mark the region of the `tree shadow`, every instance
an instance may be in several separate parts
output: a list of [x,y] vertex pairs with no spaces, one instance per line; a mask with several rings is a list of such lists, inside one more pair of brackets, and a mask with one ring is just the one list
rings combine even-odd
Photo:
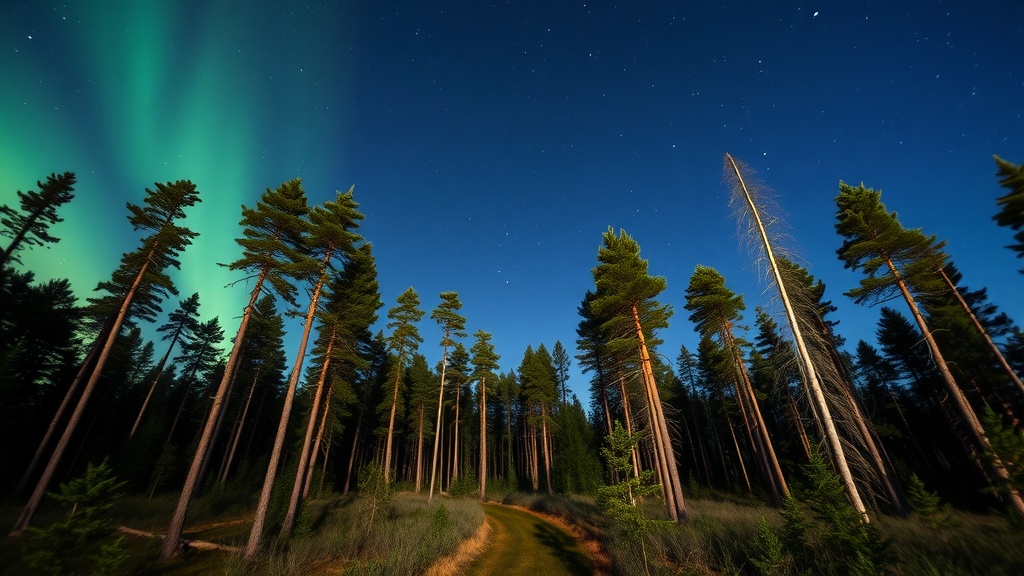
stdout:
[[550,549],[555,557],[559,559],[571,575],[578,576],[589,576],[593,574],[593,566],[590,558],[581,548],[579,543],[576,539],[552,525],[536,521],[534,525],[534,536],[540,543]]

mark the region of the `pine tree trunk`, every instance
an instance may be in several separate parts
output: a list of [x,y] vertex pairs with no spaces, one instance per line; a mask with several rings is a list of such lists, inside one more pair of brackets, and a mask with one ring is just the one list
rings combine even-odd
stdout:
[[129,307],[148,268],[159,243],[154,242],[122,303],[94,367],[75,408],[61,436],[41,477],[37,482],[36,487],[16,522],[9,535],[15,537],[20,536],[27,527],[36,509],[41,502],[58,464],[83,413],[87,403],[98,382],[105,364],[127,314]]
[[316,386],[300,454],[298,465],[287,512],[283,523],[281,532],[283,536],[288,537],[293,529],[301,502],[303,489],[305,482],[306,469],[309,463],[313,437],[317,423],[317,416],[323,393],[323,388],[329,367],[336,334],[336,328],[332,327],[320,373]]
[[[256,511],[253,525],[243,556],[248,560],[252,560],[259,550],[273,487],[275,481],[287,431],[287,427],[301,369],[320,294],[326,275],[327,266],[332,252],[328,250],[316,284],[313,291],[305,320],[303,333],[284,399],[281,417]],[[285,534],[289,534],[292,526],[286,526],[282,529]]]
[[667,469],[666,486],[671,485],[672,503],[670,510],[670,515],[674,521],[684,523],[688,522],[688,514],[684,502],[680,479],[673,449],[656,382],[654,378],[651,361],[636,304],[632,308],[633,321],[639,344],[642,372],[652,413],[652,420],[656,424],[655,428],[656,436],[660,438],[661,446],[664,456],[664,462]]
[[810,442],[805,429],[794,398],[788,384],[783,383],[787,404],[791,418],[798,433],[805,456],[809,462],[812,457]]
[[479,409],[480,413],[480,462],[479,477],[480,489],[479,496],[481,501],[486,501],[487,461],[486,416],[486,377],[482,377],[480,384],[480,405]]
[[995,344],[972,310],[965,301],[957,288],[950,279],[943,268],[939,268],[939,272],[955,297],[976,328],[983,337],[997,359],[1000,365],[1019,390],[1024,394],[1024,383],[1008,363],[1001,351]]
[[87,371],[92,367],[102,347],[101,343],[105,341],[109,334],[110,325],[106,324],[101,330],[68,389],[55,415],[51,421],[30,462],[26,468],[13,493],[14,497],[20,497],[31,478],[57,426],[63,417]]
[[[620,371],[618,380],[620,387],[621,401],[623,409],[626,426],[627,434],[631,436],[635,433],[631,413],[631,408],[625,383],[625,380]],[[637,443],[632,443],[630,447],[631,453],[631,459],[633,467],[633,476],[638,478],[641,470],[637,447]]]
[[238,363],[246,331],[253,311],[270,268],[265,267],[261,271],[243,314],[225,370],[213,399],[210,414],[206,420],[197,448],[164,540],[160,550],[161,559],[167,559],[179,553],[180,542],[187,511],[197,486],[200,468],[211,443],[216,422],[226,396],[228,386]]
[[420,403],[418,407],[417,442],[415,482],[415,493],[420,494],[422,486],[423,466],[422,458],[423,450],[425,405]]
[[455,386],[456,394],[453,440],[452,457],[450,473],[448,484],[449,488],[454,480],[458,478],[459,440],[460,406],[461,382]]
[[[748,493],[752,493],[752,488],[745,465],[742,452],[738,443],[733,424],[728,415],[723,398],[723,410],[726,411],[726,419],[728,426],[734,445],[741,470]],[[723,456],[723,470],[724,468],[724,454]]]
[[133,437],[139,425],[150,400],[161,377],[167,361],[177,341],[183,326],[179,324],[174,333],[171,342],[156,369],[156,374],[131,430],[129,434],[129,438]]
[[443,396],[445,380],[445,375],[447,359],[447,345],[443,348],[439,395],[436,426],[432,460],[430,485],[428,495],[428,503],[432,500],[434,489],[437,469],[438,451],[441,429],[441,419],[443,404]]
[[206,477],[213,452],[212,448],[220,437],[222,427],[227,414],[227,407],[234,389],[238,372],[236,369],[233,373],[226,392],[224,398],[221,408],[216,419],[216,424],[213,431],[211,439],[211,448],[205,455],[200,470],[197,483],[197,490],[201,493],[202,489],[205,484]]
[[732,351],[745,393],[750,406],[752,420],[763,450],[762,457],[770,480],[781,497],[777,503],[781,505],[783,500],[789,497],[789,490],[779,463],[765,422],[762,416],[753,386],[736,344],[731,333],[731,326],[727,321],[725,331],[729,347]]
[[983,451],[993,453],[992,461],[990,465],[995,475],[1006,484],[1006,496],[1018,513],[1024,515],[1024,500],[1016,489],[1009,483],[1010,475],[999,458],[994,452],[977,415],[955,380],[915,301],[908,290],[904,281],[890,259],[886,256],[886,263],[890,271],[897,280],[897,284],[914,317],[920,328],[938,369],[961,415],[967,423],[974,441]]
[[363,420],[363,411],[361,408],[359,415],[356,428],[354,433],[351,452],[347,468],[346,477],[342,495],[344,496],[348,495],[350,488],[353,469],[356,458],[359,437]]
[[549,495],[553,494],[551,479],[551,459],[550,448],[548,440],[547,417],[546,407],[541,406],[542,438],[541,437],[544,455],[545,476],[547,492]]
[[318,455],[322,449],[324,453],[324,470],[321,479],[321,486],[323,479],[323,475],[326,475],[326,466],[328,457],[330,453],[330,440],[325,448],[322,442],[324,433],[329,412],[333,389],[333,380],[328,387],[324,401],[324,407],[321,413],[321,416],[306,472],[302,496],[303,499],[307,498],[309,493]]
[[539,491],[539,452],[537,444],[537,435],[536,424],[529,424],[529,445],[531,485],[534,492]]
[[390,409],[388,430],[385,447],[383,472],[385,484],[390,482],[390,475],[392,455],[393,438],[395,425],[399,388],[401,376],[401,367],[402,359],[400,356],[397,361],[396,372],[396,376],[393,388],[392,400]]
[[219,479],[220,486],[224,486],[228,477],[242,432],[255,388],[258,379],[260,368],[257,366],[246,402],[241,413],[233,435],[227,458]]

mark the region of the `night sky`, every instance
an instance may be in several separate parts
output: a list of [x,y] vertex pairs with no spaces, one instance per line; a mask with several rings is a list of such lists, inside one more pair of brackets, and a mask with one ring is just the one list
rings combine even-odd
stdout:
[[[443,290],[459,291],[469,331],[492,331],[503,371],[517,367],[526,345],[562,341],[573,355],[578,306],[588,288],[602,234],[611,225],[638,240],[652,272],[669,280],[660,300],[676,308],[660,352],[673,362],[681,343],[695,351],[697,338],[683,308],[685,288],[697,263],[716,267],[746,300],[749,325],[755,304],[772,305],[759,272],[737,235],[721,167],[725,151],[746,162],[775,193],[796,250],[839,308],[840,332],[852,343],[873,338],[878,309],[858,306],[841,294],[860,280],[836,259],[835,198],[839,180],[883,190],[883,200],[904,224],[949,241],[948,251],[972,288],[987,286],[993,303],[1024,323],[1021,264],[1007,248],[1012,234],[991,221],[1000,194],[992,154],[1024,163],[1024,1],[996,2],[546,2],[331,2],[305,6],[266,2],[5,2],[0,19],[0,201],[7,203],[52,172],[73,171],[78,175],[76,198],[63,209],[55,248],[21,253],[40,278],[69,277],[82,298],[115,268],[122,253],[139,245],[126,219],[125,202],[140,202],[153,181],[192,179],[203,198],[186,223],[202,235],[183,256],[177,283],[182,298],[198,290],[204,319],[217,315],[232,336],[248,290],[223,287],[240,277],[216,265],[238,259],[240,204],[253,205],[264,190],[298,176],[314,205],[352,186],[366,218],[360,232],[374,245],[385,312],[411,284],[429,315]],[[439,332],[425,318],[421,350],[432,363],[440,359]],[[571,384],[583,397],[587,382],[574,367]]]

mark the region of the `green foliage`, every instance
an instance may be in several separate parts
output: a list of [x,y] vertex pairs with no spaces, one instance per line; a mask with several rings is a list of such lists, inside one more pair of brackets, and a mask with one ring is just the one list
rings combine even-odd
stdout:
[[440,293],[441,302],[431,313],[430,318],[437,322],[442,331],[442,338],[440,344],[443,348],[454,346],[456,342],[453,338],[465,337],[465,325],[466,319],[457,312],[463,307],[457,293],[449,291]]
[[603,236],[603,244],[598,251],[598,266],[591,270],[597,290],[589,303],[588,314],[596,324],[595,329],[603,340],[602,345],[611,354],[619,353],[629,357],[637,353],[639,335],[636,330],[634,312],[639,319],[649,348],[654,348],[658,343],[655,337],[656,330],[668,327],[668,320],[673,313],[670,305],[662,304],[654,299],[668,286],[665,277],[648,275],[648,262],[640,257],[640,245],[622,229],[617,235],[610,226]]
[[729,331],[731,325],[742,318],[741,313],[745,308],[742,295],[737,295],[726,287],[724,277],[714,268],[698,265],[690,279],[686,292],[686,310],[691,311],[690,320],[695,324],[695,329],[704,337],[720,336],[722,345],[726,345],[724,333]]
[[935,274],[947,257],[942,251],[945,242],[937,242],[935,236],[926,236],[918,229],[906,229],[898,220],[895,212],[889,213],[880,199],[881,192],[860,186],[854,188],[840,181],[840,192],[836,199],[838,209],[836,231],[845,240],[837,252],[845,267],[861,271],[867,276],[860,281],[860,286],[846,293],[858,303],[884,301],[898,293],[897,283],[902,279],[910,290],[926,291],[930,282],[935,282]]
[[914,473],[907,483],[906,497],[907,503],[914,514],[918,515],[930,525],[936,528],[942,528],[952,526],[954,522],[949,504],[943,504],[937,493],[929,491],[922,480]]
[[1011,489],[1024,493],[1024,434],[1018,433],[1013,426],[1004,426],[1001,417],[992,410],[990,406],[986,405],[982,417],[983,424],[991,444],[991,448],[986,456],[993,459],[998,458],[1009,474],[1009,478],[1000,485],[995,485],[994,489]]
[[452,480],[448,490],[448,495],[455,497],[465,496],[476,493],[479,489],[479,485],[476,479],[471,476],[461,475]]
[[74,173],[66,172],[60,175],[51,174],[45,183],[37,181],[39,192],[31,191],[25,192],[17,191],[20,207],[20,211],[5,205],[0,206],[0,234],[11,238],[11,242],[4,250],[0,260],[0,266],[10,261],[21,262],[15,253],[24,247],[58,242],[59,238],[49,235],[48,230],[51,225],[63,221],[56,212],[59,207],[74,198],[73,192],[76,179]]
[[[993,218],[1001,226],[1008,227],[1016,232],[1014,239],[1015,243],[1006,247],[1016,252],[1018,258],[1024,257],[1024,165],[1015,165],[995,155],[995,160],[998,168],[997,175],[1000,179],[1000,185],[1010,192],[996,200],[1000,210]],[[1024,268],[1018,271],[1024,274]]]
[[553,472],[556,488],[559,492],[574,494],[594,494],[601,482],[601,467],[593,437],[593,432],[582,405],[573,394],[567,403],[562,407],[559,434],[557,438],[556,451],[558,455],[553,464],[554,468]]
[[28,528],[29,537],[25,544],[25,559],[37,572],[57,575],[81,573],[92,574],[115,574],[129,557],[123,546],[123,538],[107,541],[114,529],[110,516],[110,510],[126,485],[115,478],[108,463],[105,459],[99,466],[89,464],[84,475],[60,486],[59,493],[48,492],[49,496],[69,510],[66,517],[44,528]]
[[242,219],[243,237],[235,240],[243,249],[243,256],[228,266],[232,270],[241,270],[269,281],[274,291],[290,304],[295,304],[295,287],[290,280],[292,263],[302,260],[303,238],[308,226],[304,220],[310,209],[299,178],[281,184],[276,190],[267,189],[254,208],[242,206]]
[[393,495],[393,488],[384,475],[384,469],[378,465],[367,465],[361,470],[358,484],[361,503],[360,513],[362,524],[367,530],[371,530],[376,521],[382,521],[386,519],[391,506]]
[[784,574],[790,559],[786,552],[784,543],[775,530],[771,528],[766,519],[762,516],[758,521],[754,538],[751,545],[751,551],[749,557],[750,562],[755,566],[759,573],[765,576],[774,576],[780,574]]
[[[781,537],[787,555],[801,571],[814,574],[864,576],[884,573],[892,560],[889,553],[890,541],[883,539],[876,528],[863,522],[861,516],[849,502],[840,479],[830,470],[819,455],[815,454],[804,468],[807,486],[786,501],[782,514],[784,521]],[[767,546],[768,536],[755,537],[754,553],[749,555],[752,561],[765,562],[767,567],[777,568],[783,565]]]
[[632,472],[631,454],[638,441],[635,435],[630,435],[618,420],[613,431],[606,439],[606,445],[601,451],[613,476],[617,473],[622,480],[615,484],[598,488],[597,495],[597,503],[606,516],[610,518],[616,530],[633,543],[639,545],[643,559],[645,571],[649,573],[645,539],[646,535],[658,526],[668,526],[669,522],[649,519],[639,504],[640,499],[661,494],[662,486],[652,482],[653,471],[645,470],[634,476]]

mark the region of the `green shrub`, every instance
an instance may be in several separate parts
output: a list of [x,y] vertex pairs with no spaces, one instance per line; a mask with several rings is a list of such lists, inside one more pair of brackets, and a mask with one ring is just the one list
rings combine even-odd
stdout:
[[849,502],[840,479],[829,469],[817,453],[804,468],[807,486],[786,501],[782,513],[785,522],[780,534],[776,534],[762,518],[747,557],[762,574],[784,574],[796,569],[804,573],[844,576],[866,576],[885,573],[892,560],[889,553],[891,542],[883,539],[876,528],[866,523]]
[[924,484],[916,474],[912,474],[907,484],[907,502],[912,512],[934,528],[944,528],[953,526],[955,522],[951,513],[951,508],[949,504],[943,504],[937,493],[928,491]]
[[99,466],[88,465],[84,476],[60,485],[59,493],[48,492],[47,495],[56,500],[65,508],[70,508],[66,517],[44,528],[30,528],[24,551],[26,562],[40,573],[57,575],[72,574],[113,574],[119,571],[129,557],[121,537],[111,541],[109,537],[115,532],[110,513],[115,500],[123,491],[125,484],[114,477],[108,461],[104,460]]

